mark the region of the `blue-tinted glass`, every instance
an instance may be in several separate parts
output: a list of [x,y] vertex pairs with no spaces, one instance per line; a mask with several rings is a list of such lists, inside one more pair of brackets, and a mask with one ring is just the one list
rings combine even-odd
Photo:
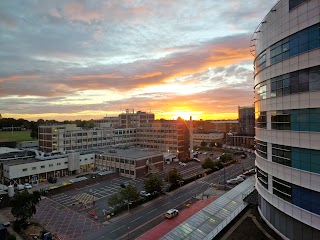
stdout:
[[312,164],[311,162],[311,171],[315,173],[320,173],[320,165],[318,164]]
[[299,109],[299,113],[302,114],[309,114],[310,113],[310,109]]
[[313,91],[320,90],[320,80],[316,81],[314,81],[309,83],[309,87],[310,91]]
[[288,50],[289,50],[289,42],[287,42],[283,44],[282,47],[282,51],[284,52]]
[[316,114],[320,114],[320,108],[311,108],[310,110],[309,108],[309,113]]
[[315,25],[309,27],[308,29],[309,35],[311,33],[319,30],[319,24],[315,24]]
[[301,170],[310,171],[310,163],[308,162],[300,162],[300,168]]
[[271,85],[271,90],[275,90],[276,88],[277,83],[276,82],[272,82]]
[[309,120],[309,114],[300,114],[300,120],[299,118],[300,122],[305,123],[309,123],[310,118]]
[[309,33],[305,32],[299,36],[299,43],[300,45],[304,43],[308,42],[308,34]]
[[283,60],[289,58],[290,53],[291,52],[287,51],[282,54],[283,58]]
[[299,52],[298,46],[291,47],[291,44],[290,47],[289,53],[290,57],[293,56],[297,55]]
[[304,44],[299,44],[299,53],[302,53],[309,50],[308,48],[308,46],[309,48],[308,43],[302,43]]
[[300,127],[299,125],[300,128],[300,131],[309,131],[309,123],[300,123]]
[[274,57],[270,59],[270,63],[273,64],[275,63],[275,57]]
[[285,78],[287,79],[283,79],[283,87],[288,87],[290,82],[289,83],[289,78]]
[[314,48],[319,48],[320,44],[320,40],[318,39],[314,40],[313,40],[308,43],[309,45],[308,46],[309,50],[316,49]]
[[275,49],[274,49],[270,51],[270,55],[271,57],[275,56]]
[[277,88],[282,88],[282,80],[276,82],[277,86]]
[[320,123],[318,122],[311,122],[309,125],[309,131],[318,132],[320,132]]
[[298,46],[299,44],[299,39],[297,35],[295,34],[291,36],[290,35],[289,48],[291,49]]
[[318,113],[313,113],[314,112],[312,111],[309,112],[313,112],[311,113],[310,114],[310,122],[319,123],[320,123],[320,114]]
[[291,130],[295,131],[299,131],[300,130],[300,126],[299,123],[295,122],[291,122]]
[[282,50],[281,46],[278,46],[275,50],[275,55],[277,55],[281,53],[282,51]]
[[317,30],[309,32],[309,41],[319,39],[320,35],[319,29],[317,29]]
[[283,95],[290,95],[290,87],[286,87],[284,88],[283,89]]
[[280,54],[275,57],[275,61],[276,63],[282,61],[282,54]]

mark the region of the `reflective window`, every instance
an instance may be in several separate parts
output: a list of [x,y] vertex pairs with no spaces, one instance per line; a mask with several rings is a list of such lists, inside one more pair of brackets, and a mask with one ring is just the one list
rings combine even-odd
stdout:
[[262,170],[257,167],[257,178],[264,188],[268,189],[268,174]]
[[280,111],[275,111],[271,112],[271,127],[272,129],[283,130],[291,130],[291,129],[290,110],[284,110]]
[[267,159],[267,143],[262,141],[256,140],[256,152],[262,157],[266,159]]
[[267,85],[266,80],[265,82],[258,84],[255,88],[255,100],[258,101],[264,99],[266,99],[267,86],[265,85]]
[[320,47],[320,41],[319,37],[320,33],[320,24],[316,24],[310,27],[309,27],[289,36],[289,37],[282,40],[270,46],[270,63],[273,64],[280,62],[288,58],[302,53],[310,50],[315,49]]
[[266,67],[266,51],[263,52],[255,59],[254,64],[255,68],[255,72],[259,72],[260,71]]
[[296,7],[306,1],[308,0],[289,0],[289,10],[290,10]]
[[292,200],[292,184],[285,181],[281,179],[274,177],[273,178],[273,194],[285,200],[286,201],[291,202]]
[[275,144],[272,144],[272,161],[283,165],[290,166],[291,168],[291,146],[287,146]]
[[256,127],[261,128],[267,128],[267,120],[266,111],[260,111],[262,112],[257,112],[255,113],[256,117]]

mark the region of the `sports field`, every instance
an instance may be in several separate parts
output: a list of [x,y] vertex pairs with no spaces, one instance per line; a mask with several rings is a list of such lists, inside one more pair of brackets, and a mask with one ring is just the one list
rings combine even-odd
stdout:
[[13,140],[19,142],[26,141],[30,141],[33,139],[30,136],[30,131],[3,131],[5,132],[0,131],[0,140],[4,139],[9,140]]

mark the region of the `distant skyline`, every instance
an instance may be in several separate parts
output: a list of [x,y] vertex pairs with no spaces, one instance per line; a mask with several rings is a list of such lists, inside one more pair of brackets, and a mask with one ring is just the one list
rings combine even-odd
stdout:
[[30,120],[44,119],[69,120],[79,119],[83,120],[98,119],[106,116],[116,116],[127,109],[141,110],[154,113],[156,118],[176,119],[177,117],[199,119],[236,119],[238,106],[249,106],[253,104],[253,58],[249,51],[250,39],[255,29],[277,0],[219,1],[206,0],[200,1],[165,0],[149,1],[120,0],[98,1],[21,1],[1,0],[0,5],[0,112],[4,118],[22,118]]

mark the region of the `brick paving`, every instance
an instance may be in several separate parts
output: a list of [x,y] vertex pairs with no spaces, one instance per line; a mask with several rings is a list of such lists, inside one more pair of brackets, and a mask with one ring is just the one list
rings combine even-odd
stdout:
[[[37,206],[37,211],[33,218],[34,220],[42,225],[58,236],[61,240],[85,240],[88,235],[92,232],[98,230],[104,226],[96,220],[92,218],[87,217],[50,199],[44,197]],[[8,221],[14,221],[15,219],[11,213],[11,208],[4,208],[6,209],[1,209],[0,214]]]

